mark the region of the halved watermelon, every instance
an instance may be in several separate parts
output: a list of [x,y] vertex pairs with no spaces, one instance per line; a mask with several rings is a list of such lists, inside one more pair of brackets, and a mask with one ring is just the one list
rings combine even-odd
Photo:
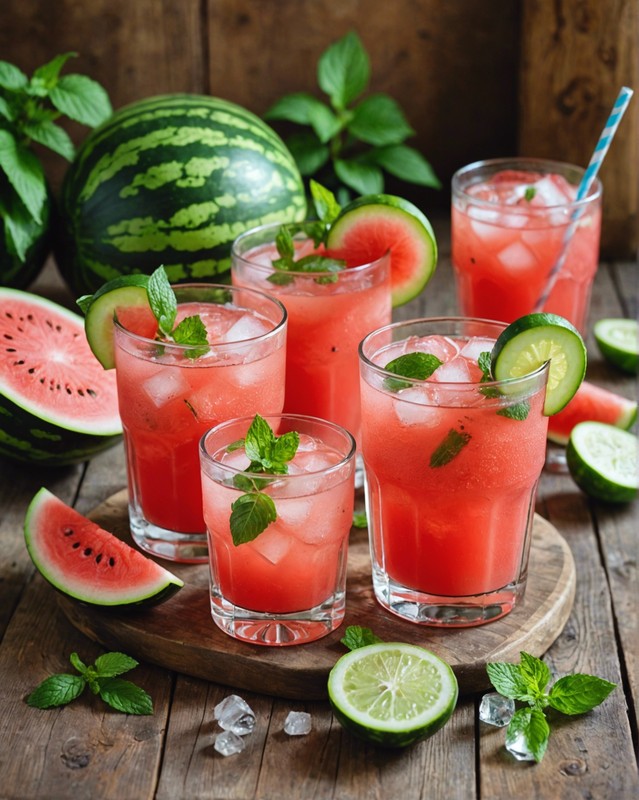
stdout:
[[159,603],[169,598],[183,586],[183,581],[158,564],[73,509],[45,488],[41,488],[32,499],[27,510],[24,525],[25,542],[32,561],[43,577],[62,593],[89,604],[100,606],[133,606]]
[[437,264],[437,246],[435,236],[429,220],[415,205],[404,199],[393,195],[377,194],[360,197],[345,206],[330,227],[326,245],[331,253],[346,260],[348,265],[368,263],[382,257],[387,251],[391,252],[391,278],[392,302],[394,307],[407,303],[421,292],[431,278]]
[[578,423],[586,421],[595,421],[609,424],[619,428],[627,430],[632,426],[637,418],[637,402],[630,400],[615,393],[584,380],[573,398],[561,412],[549,417],[548,439],[562,445],[566,445],[573,429]]

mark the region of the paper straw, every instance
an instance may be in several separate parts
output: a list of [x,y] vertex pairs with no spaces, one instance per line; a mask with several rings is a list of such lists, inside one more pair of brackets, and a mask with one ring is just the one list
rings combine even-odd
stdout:
[[[628,105],[633,94],[633,90],[624,86],[620,90],[610,115],[596,145],[587,168],[579,185],[576,196],[576,202],[583,200],[588,194]],[[553,289],[566,258],[568,246],[577,225],[579,218],[586,208],[580,207],[573,212],[571,222],[565,233],[559,257],[553,266],[548,276],[546,285],[535,306],[535,311],[541,311]]]

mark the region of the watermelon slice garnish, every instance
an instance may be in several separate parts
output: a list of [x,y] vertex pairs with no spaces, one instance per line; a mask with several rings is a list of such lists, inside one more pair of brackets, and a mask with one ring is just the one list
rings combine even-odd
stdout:
[[424,288],[434,273],[437,261],[437,246],[435,236],[429,220],[415,205],[404,199],[393,195],[379,194],[360,197],[345,206],[330,227],[327,239],[327,247],[333,256],[344,259],[348,266],[367,264],[380,258],[390,251],[391,257],[391,279],[392,301],[394,307],[405,304],[417,296]]

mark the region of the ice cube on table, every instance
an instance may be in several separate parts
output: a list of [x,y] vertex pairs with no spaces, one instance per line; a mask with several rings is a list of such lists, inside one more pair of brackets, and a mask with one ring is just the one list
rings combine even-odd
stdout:
[[286,555],[291,547],[292,541],[291,537],[276,530],[271,530],[267,529],[251,542],[252,548],[258,552],[264,559],[275,565],[279,563]]
[[479,718],[484,723],[499,727],[503,727],[509,724],[513,716],[515,709],[515,704],[513,699],[507,698],[496,692],[483,695],[479,709]]
[[259,337],[268,332],[269,328],[265,322],[257,318],[251,314],[247,313],[239,317],[229,329],[222,336],[221,341],[226,342],[237,342]]
[[175,369],[165,368],[158,371],[152,376],[142,383],[141,388],[158,409],[175,399],[185,394],[189,389],[189,384],[182,372],[179,368]]
[[513,272],[528,270],[537,267],[537,260],[534,253],[524,244],[520,241],[515,241],[497,253],[497,259],[508,271]]
[[215,706],[213,714],[218,723],[223,730],[228,731],[238,736],[244,736],[250,734],[254,729],[256,720],[254,712],[242,697],[232,694],[227,697]]
[[290,711],[285,720],[283,729],[285,733],[291,736],[298,736],[307,735],[312,729],[312,719],[310,714],[306,712],[302,712]]
[[246,742],[241,737],[229,730],[227,730],[220,733],[215,737],[214,748],[217,752],[226,757],[240,753],[245,748]]
[[530,748],[525,734],[522,730],[510,736],[506,732],[506,741],[505,745],[507,750],[519,761],[536,761],[535,757]]

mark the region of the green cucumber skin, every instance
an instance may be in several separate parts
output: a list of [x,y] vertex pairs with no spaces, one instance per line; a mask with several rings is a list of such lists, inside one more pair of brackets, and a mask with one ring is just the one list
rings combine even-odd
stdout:
[[627,350],[610,342],[607,337],[608,330],[618,325],[629,328],[637,336],[637,320],[625,318],[606,318],[596,322],[593,328],[593,333],[597,346],[604,357],[609,363],[627,373],[634,375],[639,374],[639,353]]
[[[566,448],[566,460],[569,471],[574,481],[585,494],[597,500],[608,503],[628,503],[635,499],[639,493],[637,487],[619,485],[613,483],[598,471],[597,467],[584,463],[585,459],[579,452],[575,440],[580,426],[588,425],[599,426],[602,430],[607,427],[611,428],[611,433],[617,430],[615,427],[595,422],[584,422],[576,426],[571,435]],[[624,435],[632,436],[634,435],[623,431]]]

